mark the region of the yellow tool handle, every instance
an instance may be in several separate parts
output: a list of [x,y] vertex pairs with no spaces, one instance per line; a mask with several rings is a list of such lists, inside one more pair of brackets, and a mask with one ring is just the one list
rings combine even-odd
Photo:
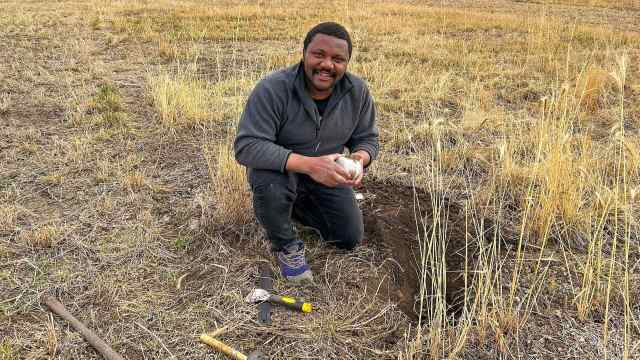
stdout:
[[244,354],[234,349],[220,341],[217,340],[208,335],[204,334],[200,336],[200,341],[225,354],[233,359],[240,360],[247,360],[247,356]]
[[286,296],[270,295],[268,301],[272,303],[279,304],[292,309],[300,311],[306,313],[310,313],[312,310],[312,304],[304,302],[294,298]]

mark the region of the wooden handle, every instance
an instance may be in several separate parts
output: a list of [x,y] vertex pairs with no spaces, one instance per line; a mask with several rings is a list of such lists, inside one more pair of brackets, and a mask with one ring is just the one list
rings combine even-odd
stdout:
[[63,304],[51,296],[47,296],[44,301],[51,310],[71,324],[73,328],[77,330],[93,348],[101,354],[106,360],[124,360],[124,358],[117,353],[105,342],[70,313],[66,309]]
[[247,360],[247,356],[225,344],[222,342],[215,339],[210,336],[204,334],[200,336],[200,341],[225,354],[233,359],[240,360]]

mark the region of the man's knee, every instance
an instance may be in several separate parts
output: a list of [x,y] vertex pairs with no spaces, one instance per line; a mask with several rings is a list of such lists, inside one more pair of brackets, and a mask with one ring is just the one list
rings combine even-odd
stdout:
[[290,207],[293,203],[295,199],[295,194],[286,186],[276,183],[270,183],[252,190],[254,198],[261,199],[261,206],[274,207],[285,206],[285,205]]
[[254,210],[259,219],[264,218],[279,218],[287,217],[294,202],[296,197],[295,188],[292,186],[289,175],[274,171],[266,170],[256,170],[252,169],[249,174],[249,181],[253,195]]
[[248,175],[248,180],[253,193],[263,194],[273,190],[282,193],[289,191],[290,192],[295,191],[295,184],[291,178],[291,174],[283,173],[276,171],[268,170],[250,169]]

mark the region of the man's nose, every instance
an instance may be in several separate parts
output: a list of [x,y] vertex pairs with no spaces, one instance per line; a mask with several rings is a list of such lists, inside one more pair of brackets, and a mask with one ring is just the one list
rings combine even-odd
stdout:
[[327,69],[333,69],[334,65],[333,62],[330,57],[325,57],[322,61],[320,65],[324,68]]

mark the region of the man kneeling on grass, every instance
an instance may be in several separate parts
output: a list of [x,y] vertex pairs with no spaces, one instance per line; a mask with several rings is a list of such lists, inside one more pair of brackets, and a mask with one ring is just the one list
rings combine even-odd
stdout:
[[[345,28],[338,24],[327,21],[316,26],[305,35],[302,62],[270,74],[258,83],[249,98],[240,120],[234,146],[237,161],[248,168],[248,178],[253,194],[253,206],[257,218],[266,231],[284,278],[293,281],[312,281],[313,277],[304,255],[304,244],[297,236],[293,221],[316,230],[322,238],[340,248],[351,250],[360,242],[363,235],[363,220],[352,187],[361,185],[365,167],[376,157],[379,148],[373,100],[364,82],[346,70],[352,53],[351,39]],[[346,147],[359,168],[355,178],[336,162]]]

